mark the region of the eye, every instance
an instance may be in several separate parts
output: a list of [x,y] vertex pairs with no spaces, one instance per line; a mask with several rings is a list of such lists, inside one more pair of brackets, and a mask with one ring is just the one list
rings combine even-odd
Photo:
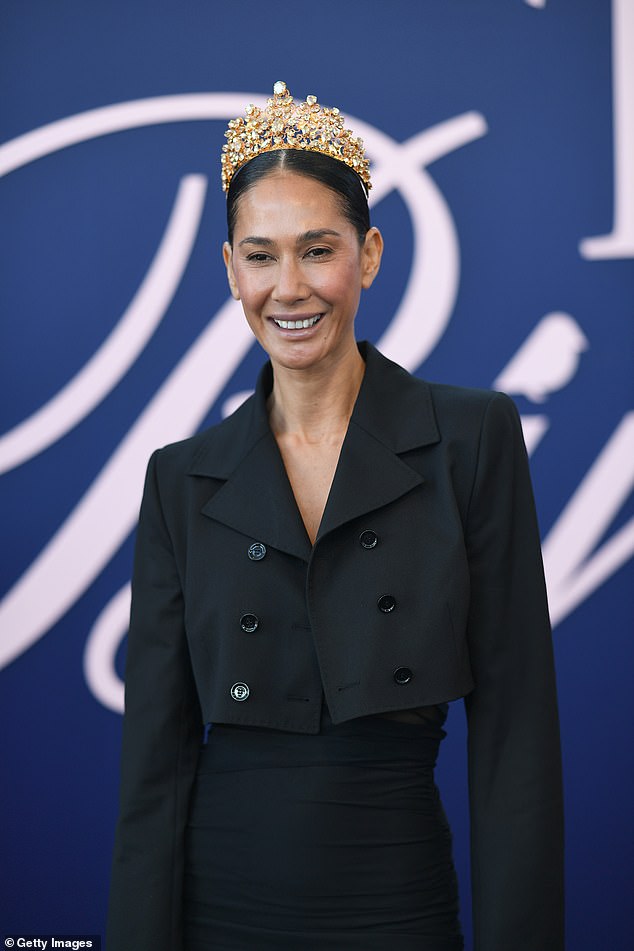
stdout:
[[271,259],[271,255],[270,255],[265,252],[252,252],[245,257],[248,262],[259,264],[260,263],[265,263]]
[[310,258],[322,258],[327,256],[332,253],[331,249],[326,247],[316,247],[312,248],[306,252],[306,256]]

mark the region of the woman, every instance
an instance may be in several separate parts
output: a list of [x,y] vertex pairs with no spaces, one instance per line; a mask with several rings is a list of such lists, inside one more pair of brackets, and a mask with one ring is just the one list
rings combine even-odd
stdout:
[[231,291],[269,357],[252,398],[219,426],[155,453],[149,464],[137,541],[127,665],[121,799],[111,894],[108,951],[234,949],[458,951],[462,946],[450,836],[432,775],[448,701],[465,696],[468,716],[474,930],[477,951],[562,951],[560,762],[552,651],[534,506],[518,415],[508,397],[418,381],[353,336],[360,293],[371,286],[380,266],[383,242],[368,216],[369,171],[360,142],[345,129],[337,110],[322,109],[312,96],[297,106],[282,82],[265,108],[230,123],[223,161],[229,233],[223,252]]

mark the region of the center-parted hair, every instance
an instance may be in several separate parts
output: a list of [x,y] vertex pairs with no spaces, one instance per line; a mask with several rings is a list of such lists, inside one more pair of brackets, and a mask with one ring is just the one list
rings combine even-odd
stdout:
[[284,170],[312,178],[331,190],[338,200],[342,213],[354,228],[361,244],[371,226],[368,202],[361,180],[355,171],[342,162],[320,153],[301,150],[286,149],[261,153],[253,158],[235,173],[231,181],[227,195],[227,219],[228,241],[232,245],[241,196],[251,187],[269,174],[279,170]]

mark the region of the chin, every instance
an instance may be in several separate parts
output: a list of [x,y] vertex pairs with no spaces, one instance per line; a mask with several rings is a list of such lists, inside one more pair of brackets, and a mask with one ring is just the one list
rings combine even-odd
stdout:
[[323,354],[316,352],[316,349],[312,347],[300,347],[296,345],[293,347],[275,348],[268,354],[272,362],[287,369],[309,369],[319,363],[323,358]]

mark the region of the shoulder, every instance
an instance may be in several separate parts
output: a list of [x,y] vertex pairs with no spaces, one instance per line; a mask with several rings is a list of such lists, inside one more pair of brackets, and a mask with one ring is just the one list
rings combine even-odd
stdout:
[[226,478],[255,441],[261,436],[261,426],[258,421],[259,414],[256,409],[255,397],[251,396],[233,413],[220,422],[203,430],[189,438],[168,444],[156,450],[151,458],[160,474],[182,477],[188,475],[194,476],[199,475]]
[[471,411],[478,413],[484,412],[492,401],[496,401],[499,396],[503,402],[513,402],[506,394],[480,388],[465,387],[451,384],[419,380],[429,388],[435,406],[440,412]]
[[367,364],[367,388],[372,394],[372,410],[379,415],[382,409],[389,413],[393,409],[410,413],[424,413],[432,410],[439,428],[443,425],[465,425],[470,429],[484,422],[487,417],[493,418],[502,417],[516,418],[518,414],[514,404],[510,397],[500,392],[430,381],[412,373],[383,355],[374,347],[365,341],[359,346]]
[[477,424],[481,427],[509,423],[513,425],[519,422],[519,415],[514,402],[507,394],[497,391],[464,387],[440,383],[427,383],[439,424],[444,421],[453,423],[465,421],[471,426]]
[[474,472],[484,465],[499,465],[503,459],[513,459],[524,464],[526,452],[521,421],[516,405],[508,395],[501,392],[439,384],[430,384],[435,413],[442,442]]
[[439,447],[440,456],[448,461],[456,476],[461,475],[465,485],[473,485],[479,472],[484,468],[495,470],[509,459],[514,466],[525,458],[525,451],[522,427],[518,411],[512,399],[503,392],[434,383],[429,386],[440,438]]
[[155,449],[153,456],[160,461],[161,466],[181,468],[188,468],[200,453],[209,440],[213,438],[214,434],[223,423],[219,423],[204,429],[190,437],[160,446]]
[[357,422],[399,452],[419,446],[448,443],[461,445],[465,448],[477,446],[482,433],[492,421],[495,428],[497,419],[509,419],[512,425],[518,425],[518,415],[512,400],[506,395],[493,391],[428,381],[412,374],[386,357],[370,344],[363,342],[361,351],[366,361],[366,373],[353,418]]

